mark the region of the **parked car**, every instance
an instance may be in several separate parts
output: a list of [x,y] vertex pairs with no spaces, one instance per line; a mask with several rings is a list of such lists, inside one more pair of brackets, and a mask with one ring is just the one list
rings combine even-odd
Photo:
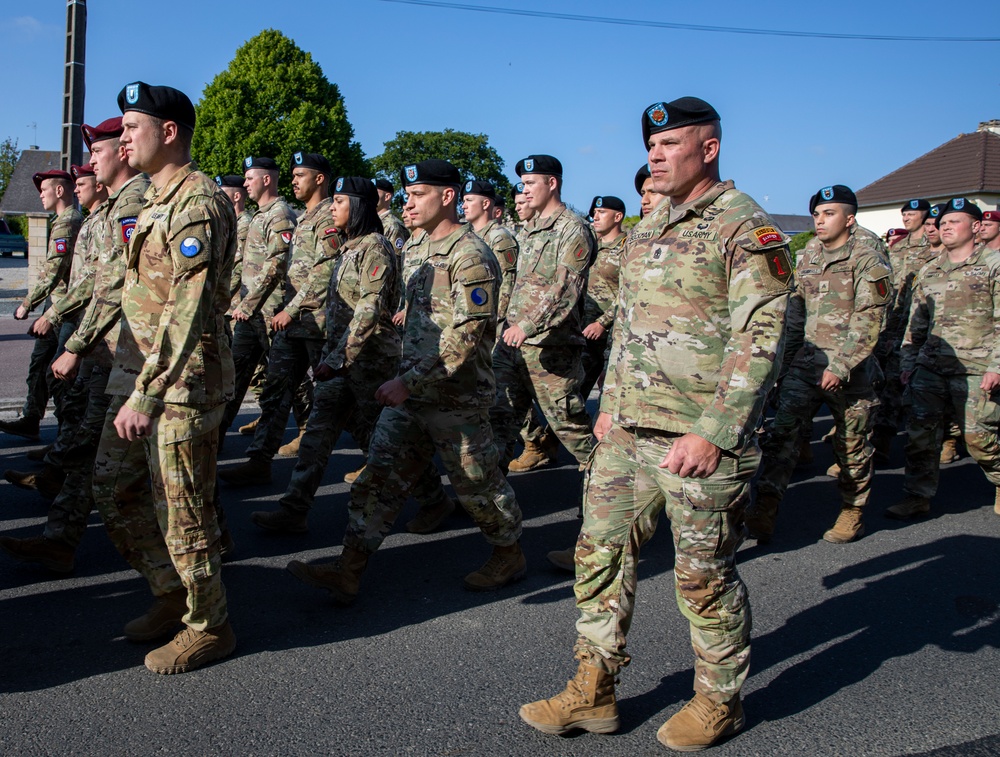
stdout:
[[28,245],[27,241],[22,235],[13,233],[4,219],[0,219],[0,256],[6,257],[10,257],[16,252],[22,253],[26,258],[28,253]]

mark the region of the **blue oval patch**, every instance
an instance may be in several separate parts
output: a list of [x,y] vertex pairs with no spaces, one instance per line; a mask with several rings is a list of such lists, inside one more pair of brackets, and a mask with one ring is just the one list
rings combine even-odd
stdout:
[[180,244],[180,251],[183,256],[190,258],[196,256],[201,250],[201,243],[196,237],[187,237]]
[[487,291],[481,287],[477,287],[470,292],[470,297],[473,303],[479,306],[485,305],[488,301],[489,296]]

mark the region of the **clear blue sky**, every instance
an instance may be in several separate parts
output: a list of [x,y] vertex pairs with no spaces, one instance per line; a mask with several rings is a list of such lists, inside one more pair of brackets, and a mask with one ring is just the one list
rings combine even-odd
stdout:
[[[647,104],[686,95],[702,96],[719,110],[724,124],[722,172],[775,213],[805,213],[808,196],[825,184],[844,183],[858,189],[987,119],[1000,118],[1000,44],[864,41],[738,35],[519,17],[364,0],[274,2],[173,0],[169,4],[96,0],[89,5],[86,122],[93,124],[118,113],[115,98],[122,85],[136,79],[182,88],[197,102],[205,85],[230,63],[237,47],[264,28],[278,28],[315,57],[330,80],[339,84],[357,140],[371,157],[399,130],[455,129],[485,133],[504,159],[511,179],[515,162],[529,153],[552,153],[564,162],[567,201],[585,209],[594,194],[617,194],[637,213],[632,177],[645,158],[638,123]],[[465,0],[466,4],[714,26],[893,36],[1000,37],[1000,2],[949,5],[939,2],[762,2],[674,3],[646,0],[600,3],[589,0]],[[65,2],[12,0],[0,9],[0,69],[5,73],[0,116],[0,137],[59,150],[65,29]]]

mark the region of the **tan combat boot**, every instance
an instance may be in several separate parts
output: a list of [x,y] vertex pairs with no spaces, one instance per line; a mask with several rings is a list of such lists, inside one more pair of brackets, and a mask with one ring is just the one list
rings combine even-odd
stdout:
[[1000,515],[1000,489],[998,489],[995,495],[994,508],[994,512],[996,515]]
[[22,417],[14,420],[6,420],[0,421],[0,431],[34,441],[39,441],[39,418],[30,418]]
[[427,504],[421,507],[415,517],[406,523],[406,528],[410,533],[419,534],[429,534],[437,530],[441,525],[456,509],[456,503],[445,494],[438,502]]
[[862,537],[865,532],[862,509],[857,507],[843,507],[834,525],[823,534],[823,539],[830,543],[840,544],[852,542]]
[[766,544],[770,542],[773,536],[776,518],[781,500],[773,495],[759,494],[754,505],[746,514],[745,523],[750,537],[755,539],[761,544]]
[[28,451],[25,456],[27,460],[34,462],[43,462],[46,456],[53,447],[54,445],[50,444],[45,446]]
[[232,486],[238,487],[242,486],[265,485],[270,484],[272,480],[271,469],[271,461],[265,458],[250,458],[246,463],[220,469],[218,473],[219,478]]
[[507,546],[494,546],[491,556],[485,564],[476,571],[467,575],[464,580],[464,588],[473,591],[490,591],[499,589],[508,584],[521,579],[526,575],[526,561],[518,543]]
[[528,440],[521,455],[510,462],[508,468],[510,472],[524,472],[547,466],[555,462],[558,455],[558,439],[550,431],[540,437],[538,443]]
[[334,603],[345,606],[353,604],[358,596],[361,576],[366,568],[369,558],[368,554],[346,546],[340,558],[332,562],[310,565],[297,560],[290,561],[286,567],[294,576],[305,583],[328,590]]
[[250,520],[259,527],[267,531],[283,533],[308,533],[307,514],[290,510],[284,507],[280,507],[276,510],[251,512]]
[[166,594],[156,597],[150,609],[143,615],[127,623],[124,628],[124,636],[130,641],[148,641],[162,637],[172,632],[182,621],[183,617],[187,610],[187,590],[182,588]]
[[613,733],[619,729],[619,718],[614,689],[615,677],[599,668],[580,661],[576,675],[567,684],[564,690],[552,698],[523,705],[518,714],[525,723],[545,733],[560,735],[578,729],[594,733]]
[[301,427],[297,436],[297,437],[290,442],[280,447],[277,454],[283,457],[297,457],[302,437],[304,436],[305,428]]
[[43,537],[33,537],[21,539],[17,539],[10,537],[0,537],[0,548],[12,557],[23,562],[40,564],[47,569],[57,573],[69,573],[73,571],[75,549],[63,542]]
[[54,499],[59,493],[66,475],[63,470],[47,464],[40,471],[23,472],[12,470],[5,471],[4,478],[19,488],[36,491],[44,497]]
[[230,624],[227,620],[224,624],[204,631],[198,631],[186,626],[170,642],[148,653],[145,658],[145,667],[156,673],[166,675],[184,673],[194,670],[214,661],[226,658],[235,650],[236,639]]
[[548,552],[546,556],[550,563],[561,570],[575,574],[575,545],[565,550],[556,550]]
[[362,465],[359,469],[348,473],[344,475],[344,481],[349,484],[353,484],[355,480],[359,477],[364,470],[366,466]]
[[957,445],[957,439],[953,438],[944,438],[939,460],[941,465],[949,464],[956,461],[960,458]]
[[675,751],[697,751],[710,747],[722,739],[737,734],[744,728],[745,720],[740,698],[737,696],[723,704],[718,704],[698,692],[684,707],[661,726],[657,733],[658,742]]
[[832,478],[839,478],[840,472],[840,468],[839,463],[835,462],[826,470],[826,475]]
[[253,436],[255,433],[260,420],[260,416],[257,418],[250,422],[244,425],[239,428],[240,435]]
[[930,500],[925,497],[907,494],[902,500],[886,509],[884,512],[885,517],[897,520],[907,520],[917,517],[929,514],[930,510]]

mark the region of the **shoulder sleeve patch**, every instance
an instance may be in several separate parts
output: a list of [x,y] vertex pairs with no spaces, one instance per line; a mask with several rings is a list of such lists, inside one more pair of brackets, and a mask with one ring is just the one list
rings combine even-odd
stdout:
[[886,305],[892,298],[891,270],[882,264],[878,264],[868,269],[864,275],[864,278],[868,283],[872,299],[876,305]]
[[197,205],[179,214],[171,225],[169,247],[175,270],[181,272],[191,270],[207,263],[212,257],[212,235],[209,212],[204,205]]
[[495,296],[496,280],[494,274],[486,264],[478,260],[473,260],[462,266],[456,273],[456,279],[463,288],[466,311],[471,317],[488,317],[496,313],[497,301]]

